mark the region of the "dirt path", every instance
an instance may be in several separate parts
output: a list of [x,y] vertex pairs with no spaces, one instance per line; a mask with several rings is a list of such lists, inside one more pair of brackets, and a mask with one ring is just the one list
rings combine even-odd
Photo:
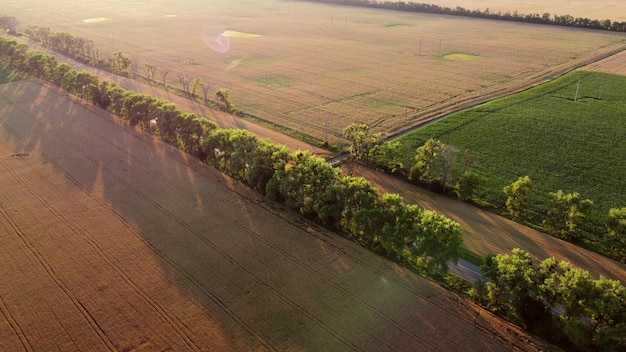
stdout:
[[412,350],[447,351],[463,346],[483,351],[542,350],[546,347],[515,327],[418,276],[379,257],[346,240],[261,200],[256,194],[213,169],[104,112],[37,80],[0,85],[0,306],[0,351],[29,351],[230,351],[361,351]]
[[561,260],[566,260],[579,267],[589,271],[596,277],[600,275],[626,283],[626,265],[545,234],[539,232],[497,215],[487,212],[465,203],[437,194],[428,191],[388,175],[363,167],[359,167],[358,174],[368,179],[382,191],[404,195],[405,201],[445,214],[460,223],[464,230],[464,247],[477,254],[482,255],[493,253],[509,253],[512,248],[521,248],[540,260],[551,256]]

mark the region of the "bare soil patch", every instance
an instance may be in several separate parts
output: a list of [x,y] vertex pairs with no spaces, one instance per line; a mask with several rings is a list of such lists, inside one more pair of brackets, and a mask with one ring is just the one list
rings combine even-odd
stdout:
[[514,327],[420,277],[259,198],[257,194],[176,149],[134,129],[113,116],[40,81],[24,81],[0,85],[0,337],[0,351],[92,350],[251,351],[262,350],[325,351],[454,350],[461,346],[488,351],[536,351],[550,348]]

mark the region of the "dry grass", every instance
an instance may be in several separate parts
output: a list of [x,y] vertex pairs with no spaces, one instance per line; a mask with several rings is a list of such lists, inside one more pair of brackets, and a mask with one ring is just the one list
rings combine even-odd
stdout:
[[[568,69],[624,47],[624,34],[471,19],[331,6],[300,2],[276,2],[230,1],[212,2],[210,7],[203,1],[188,1],[183,4],[110,1],[105,4],[93,0],[71,5],[36,0],[10,1],[4,7],[32,24],[43,25],[92,39],[108,53],[119,49],[140,63],[146,61],[157,65],[157,78],[164,67],[169,68],[168,84],[179,86],[177,75],[201,78],[214,89],[228,87],[236,107],[257,116],[334,143],[345,126],[356,121],[372,124],[378,130],[392,132],[445,113],[552,78]],[[253,34],[261,37],[236,37],[220,36],[225,31]],[[447,54],[474,57],[470,61],[444,59]],[[108,18],[104,22],[84,23],[88,18]],[[22,10],[25,4],[31,5],[29,11]],[[50,16],[52,6],[56,15]]]

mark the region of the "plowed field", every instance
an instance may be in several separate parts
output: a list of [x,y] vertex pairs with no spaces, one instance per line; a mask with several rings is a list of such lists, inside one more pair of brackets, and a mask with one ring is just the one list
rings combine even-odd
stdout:
[[176,149],[130,127],[114,117],[40,81],[23,81],[0,86],[0,327],[0,351],[151,351],[230,351],[281,350],[299,351],[386,350],[448,351],[457,349],[489,351],[540,350],[547,348],[517,328],[468,303],[424,279],[260,199],[258,195]]

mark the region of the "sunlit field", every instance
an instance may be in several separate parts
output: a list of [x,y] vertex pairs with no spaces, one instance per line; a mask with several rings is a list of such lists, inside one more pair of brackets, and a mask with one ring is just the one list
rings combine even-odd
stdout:
[[548,26],[323,5],[304,2],[267,1],[119,1],[77,1],[10,0],[3,2],[0,12],[16,16],[24,25],[39,25],[94,40],[105,58],[115,51],[122,51],[142,67],[145,61],[156,66],[156,78],[166,69],[168,85],[180,87],[180,77],[199,78],[213,89],[228,88],[236,108],[258,117],[339,145],[341,132],[351,122],[369,123],[377,130],[392,133],[431,118],[522,89],[555,77],[579,65],[624,48],[626,34]]

